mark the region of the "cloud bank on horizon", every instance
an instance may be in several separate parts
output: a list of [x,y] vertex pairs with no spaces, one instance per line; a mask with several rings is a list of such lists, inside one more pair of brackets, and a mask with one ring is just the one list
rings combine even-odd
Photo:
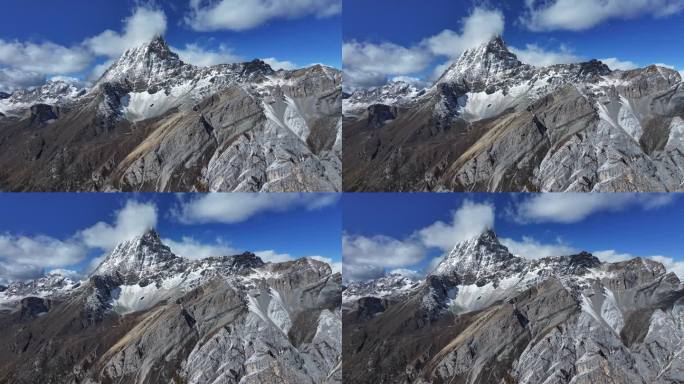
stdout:
[[[563,232],[568,231],[588,238],[597,235],[590,229],[583,230],[586,221],[600,215],[609,215],[601,219],[602,225],[609,226],[616,220],[624,219],[609,217],[616,213],[630,214],[637,222],[641,213],[657,210],[662,214],[677,217],[681,209],[677,197],[670,194],[618,194],[548,193],[521,197],[516,194],[503,194],[496,203],[487,200],[491,194],[474,194],[480,201],[467,198],[451,213],[448,221],[437,220],[426,226],[417,228],[409,235],[402,238],[392,237],[381,232],[359,234],[347,226],[343,235],[343,276],[346,281],[362,281],[377,278],[389,273],[397,273],[413,276],[423,276],[432,271],[456,244],[476,236],[489,229],[495,229],[496,223],[513,225],[521,235],[509,237],[510,228],[504,233],[498,233],[500,242],[514,255],[530,259],[577,254],[582,251],[589,251],[604,262],[616,262],[638,257],[649,258],[663,263],[666,268],[684,279],[684,260],[681,255],[663,255],[656,253],[639,253],[616,249],[592,249],[592,241],[572,243],[564,240]],[[553,241],[542,241],[534,237],[545,232],[550,224],[558,225],[558,234]],[[645,239],[644,245],[647,249],[650,245]],[[612,244],[617,248],[624,244]]]
[[[325,210],[338,204],[340,197],[335,194],[301,194],[297,193],[267,194],[234,193],[230,194],[210,194],[194,196],[189,199],[180,194],[172,208],[162,212],[158,204],[153,201],[130,199],[125,200],[122,207],[113,212],[111,219],[97,222],[65,237],[46,235],[24,235],[22,230],[0,229],[0,284],[35,279],[47,273],[55,272],[80,278],[85,276],[92,270],[119,244],[163,224],[179,227],[176,231],[185,235],[174,237],[168,236],[162,231],[163,241],[177,255],[192,259],[240,254],[245,251],[252,251],[266,262],[281,262],[303,257],[308,257],[329,263],[337,273],[341,270],[341,263],[335,254],[297,254],[271,248],[268,242],[264,241],[261,249],[240,249],[233,244],[241,240],[230,234],[242,223],[258,226],[262,232],[281,231],[291,238],[293,244],[305,244],[309,239],[307,234],[291,226],[276,226],[261,227],[265,224],[249,224],[251,220],[266,214],[275,225],[279,222],[279,215],[287,215],[291,213]],[[226,234],[211,240],[198,236],[203,230],[194,228],[201,223],[206,224],[232,225],[224,229]],[[213,204],[219,208],[209,214],[202,208]],[[178,216],[178,212],[193,215],[188,217]],[[315,245],[308,249],[317,249]]]
[[[0,91],[7,92],[41,85],[50,80],[65,80],[82,83],[96,81],[117,58],[127,50],[147,42],[157,36],[165,36],[171,29],[196,32],[197,41],[170,47],[186,62],[200,67],[251,60],[226,42],[211,44],[198,42],[222,40],[212,35],[223,31],[244,32],[267,27],[274,21],[288,21],[308,18],[323,19],[339,16],[341,12],[341,0],[222,0],[209,2],[201,0],[178,0],[187,8],[180,20],[171,19],[167,11],[155,2],[136,2],[129,15],[122,20],[120,30],[106,29],[95,35],[85,36],[76,44],[66,45],[47,40],[40,41],[0,38]],[[295,62],[292,58],[269,55],[261,58],[275,69],[292,69],[318,62],[324,62],[323,58],[310,62]]]
[[[579,62],[597,58],[615,70],[637,69],[640,65],[655,64],[675,69],[677,63],[684,71],[684,62],[661,63],[640,63],[640,57],[592,56],[576,52],[579,47],[571,46],[563,42],[568,33],[587,31],[615,22],[635,23],[633,28],[639,28],[638,21],[645,18],[656,19],[679,17],[684,9],[684,0],[553,0],[549,1],[531,0],[519,0],[513,3],[493,2],[474,2],[478,4],[458,17],[453,28],[444,29],[421,37],[418,42],[410,45],[394,43],[394,39],[401,39],[406,37],[387,34],[380,27],[370,40],[345,32],[343,47],[343,66],[345,87],[348,91],[378,87],[390,81],[403,80],[419,86],[426,86],[433,82],[467,49],[476,47],[498,35],[506,36],[508,31],[516,35],[518,41],[523,40],[522,44],[509,46],[510,50],[523,62],[537,66]],[[433,6],[434,12],[445,12],[440,6]],[[358,6],[360,2],[349,2],[350,7]],[[661,61],[669,60],[666,55]]]

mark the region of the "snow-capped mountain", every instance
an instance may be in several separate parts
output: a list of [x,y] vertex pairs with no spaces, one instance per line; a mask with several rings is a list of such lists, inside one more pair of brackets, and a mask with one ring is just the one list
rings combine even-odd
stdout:
[[341,184],[341,75],[338,70],[320,65],[297,70],[274,70],[262,61],[199,67],[184,63],[169,47],[162,37],[124,52],[89,90],[82,90],[63,82],[52,82],[36,90],[18,91],[0,101],[2,144],[5,148],[28,147],[21,159],[15,154],[1,156],[0,187],[5,190],[88,190],[211,191],[340,191]]
[[380,87],[369,90],[360,89],[352,93],[342,101],[343,111],[345,116],[352,116],[356,114],[360,114],[369,107],[373,105],[379,104],[395,106],[401,106],[411,101],[415,98],[425,93],[425,89],[420,89],[414,85],[404,81],[392,81]]
[[395,273],[391,273],[374,280],[365,282],[351,282],[344,291],[343,298],[345,302],[353,301],[365,297],[375,297],[379,298],[396,297],[405,293],[418,286],[419,282],[408,276]]
[[[348,379],[358,383],[391,382],[423,383],[430,382],[496,383],[513,382],[538,383],[591,383],[614,380],[633,383],[677,383],[684,377],[684,286],[674,273],[668,273],[661,263],[640,258],[614,263],[605,263],[588,253],[531,260],[512,255],[499,241],[493,231],[457,244],[432,273],[407,290],[399,287],[396,295],[373,288],[387,286],[386,281],[365,282],[363,295],[344,293],[344,371],[351,372]],[[352,366],[368,367],[364,372],[353,371]]]
[[18,383],[52,382],[69,383],[147,383],[170,382],[204,383],[251,383],[276,382],[341,383],[341,275],[332,273],[329,265],[312,259],[303,259],[281,263],[265,263],[253,253],[193,260],[176,256],[164,245],[155,231],[151,230],[118,245],[84,282],[76,283],[54,274],[27,284],[12,284],[1,294],[0,322],[5,330],[0,337],[0,381]]
[[[599,61],[536,67],[520,62],[498,36],[479,47],[468,50],[450,66],[431,88],[412,97],[390,92],[369,102],[396,107],[391,118],[383,118],[378,125],[377,113],[386,113],[374,103],[345,111],[345,142],[350,155],[345,158],[345,190],[395,190],[432,191],[437,190],[504,191],[676,191],[684,188],[684,144],[681,133],[684,116],[684,90],[679,72],[655,65],[628,71],[614,71]],[[363,99],[365,91],[349,95],[350,100]]]

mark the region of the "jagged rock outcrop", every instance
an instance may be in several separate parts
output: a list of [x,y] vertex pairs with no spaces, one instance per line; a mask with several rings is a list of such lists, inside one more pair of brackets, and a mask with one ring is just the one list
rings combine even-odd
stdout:
[[[341,75],[338,70],[320,65],[296,70],[274,70],[262,61],[199,67],[184,63],[160,37],[124,53],[90,89],[85,90],[64,82],[51,82],[37,89],[14,92],[10,97],[0,100],[0,112],[6,115],[0,124],[0,189],[13,191],[341,191]],[[31,148],[24,154],[15,148]],[[36,142],[43,143],[35,150]]]
[[[344,292],[343,322],[344,326],[343,367],[345,381],[357,383],[574,383],[680,383],[684,378],[684,321],[684,286],[674,273],[668,273],[661,263],[639,258],[616,263],[604,263],[588,253],[531,260],[512,255],[499,241],[491,230],[456,245],[431,274],[408,290],[401,289],[393,296],[374,286],[377,282],[351,283]],[[386,282],[382,280],[376,284],[386,288]]]
[[0,337],[0,381],[16,383],[277,383],[341,383],[341,275],[332,273],[329,265],[315,260],[305,259],[281,263],[265,263],[252,253],[232,256],[190,260],[176,256],[161,241],[156,232],[150,231],[121,244],[107,256],[89,278],[79,284],[68,284],[53,274],[42,281],[26,284],[16,283],[0,295],[0,325],[5,330]]
[[[467,50],[429,89],[407,91],[408,84],[392,83],[375,90],[353,92],[344,102],[344,189],[350,191],[533,191],[556,192],[679,191],[684,188],[684,139],[684,88],[679,72],[655,65],[628,71],[614,71],[599,61],[536,67],[521,63],[499,36],[479,47]],[[380,124],[368,124],[371,106],[380,103],[396,108],[396,115]]]

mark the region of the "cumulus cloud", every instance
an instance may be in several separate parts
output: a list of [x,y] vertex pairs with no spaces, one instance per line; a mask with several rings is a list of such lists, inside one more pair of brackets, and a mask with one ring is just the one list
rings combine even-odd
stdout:
[[190,12],[185,19],[186,23],[197,31],[231,30],[236,31],[249,30],[276,19],[295,19],[310,16],[321,18],[329,17],[340,13],[342,8],[342,0],[220,0],[216,1],[196,0],[190,0]]
[[520,19],[523,25],[534,31],[568,30],[573,31],[579,31],[589,29],[611,19],[629,19],[641,16],[664,17],[678,13],[684,10],[684,1],[680,0],[550,0],[526,0],[526,12]]
[[34,43],[30,42],[8,41],[0,39],[0,64],[4,65],[23,72],[31,72],[39,74],[61,74],[77,72],[86,68],[90,63],[92,59],[91,53],[87,50],[80,47],[67,47],[50,42]]
[[680,279],[684,279],[684,261],[677,261],[670,257],[664,256],[656,256],[650,256],[649,258],[655,261],[659,262],[664,265],[664,266],[668,272],[674,272]]
[[201,259],[211,257],[229,256],[239,254],[240,252],[221,239],[217,239],[217,241],[213,243],[203,243],[191,237],[185,236],[179,241],[171,239],[162,239],[163,243],[169,247],[173,253],[179,256],[190,259]]
[[[366,280],[383,276],[386,270],[399,269],[406,269],[422,262],[431,248],[438,248],[444,251],[450,251],[455,244],[481,234],[485,230],[493,228],[494,222],[494,206],[487,203],[477,203],[467,200],[453,213],[450,223],[438,221],[429,226],[417,231],[405,239],[401,240],[391,237],[382,235],[370,236],[357,236],[344,234],[343,239],[343,249],[344,277],[346,281]],[[429,272],[435,267],[439,260],[433,259],[424,272]]]
[[430,52],[421,47],[417,47],[407,48],[397,44],[387,42],[377,44],[353,40],[343,44],[342,52],[343,54],[343,67],[370,73],[377,73],[386,75],[391,74],[398,75],[414,73],[425,69],[430,63],[432,59]]
[[270,57],[268,58],[261,59],[270,66],[276,71],[281,69],[286,70],[292,70],[298,68],[297,64],[293,62],[289,61],[280,61],[273,57]]
[[42,85],[45,81],[45,75],[34,72],[29,72],[14,68],[0,68],[0,91],[5,92],[12,92],[18,89],[24,89]]
[[570,223],[576,223],[595,213],[600,212],[620,211],[632,206],[636,206],[646,209],[653,209],[668,205],[677,198],[671,194],[639,194],[575,193],[548,193],[546,194],[538,194],[518,202],[512,209],[513,218],[520,223],[541,222]]
[[284,253],[279,253],[274,250],[263,250],[261,251],[255,251],[255,255],[261,258],[265,262],[279,263],[282,262],[290,261],[294,259],[290,254]]
[[558,240],[556,243],[544,244],[531,237],[523,236],[522,241],[517,241],[510,238],[501,238],[500,243],[507,247],[511,253],[517,256],[529,259],[538,259],[551,256],[565,256],[579,253],[581,251]]
[[47,236],[17,236],[3,233],[0,237],[0,283],[4,284],[11,281],[31,279],[42,276],[46,269],[57,268],[75,264],[81,262],[87,255],[87,248],[76,241],[63,241]]
[[[377,87],[386,83],[389,77],[414,74],[424,70],[434,61],[436,57],[446,56],[453,59],[461,55],[465,50],[479,45],[488,41],[494,36],[501,34],[504,29],[504,17],[501,11],[481,8],[475,8],[472,13],[460,20],[462,26],[459,32],[451,30],[445,30],[433,36],[424,39],[414,46],[407,47],[389,42],[376,43],[353,41],[343,43],[343,66],[345,87],[349,89]],[[432,78],[437,78],[449,64],[447,63],[439,74]]]
[[116,212],[115,217],[114,224],[110,224],[105,222],[100,222],[82,231],[77,235],[88,247],[108,250],[112,249],[120,243],[156,227],[157,219],[157,207],[152,203],[141,203],[130,199],[123,208]]
[[471,14],[461,20],[462,26],[460,33],[450,30],[445,30],[434,36],[428,38],[423,42],[433,54],[456,58],[460,56],[467,49],[480,45],[487,42],[493,37],[502,34],[504,30],[504,16],[502,12],[498,10],[489,10],[482,8],[475,8]]
[[186,44],[184,48],[173,48],[173,51],[177,53],[182,60],[187,63],[198,66],[210,66],[220,64],[228,64],[243,61],[241,57],[233,52],[233,50],[226,45],[222,44],[215,50],[206,49],[197,44]]
[[96,36],[87,39],[84,43],[89,49],[97,55],[104,56],[115,57],[120,55],[128,49],[144,43],[159,35],[163,35],[167,28],[167,19],[165,14],[162,10],[145,7],[139,7],[134,10],[133,14],[124,20],[123,32],[118,32],[111,30],[107,30]]
[[312,259],[329,264],[332,270],[332,273],[342,273],[342,262],[337,262],[335,261],[331,258],[323,256],[308,256],[308,258]]
[[422,79],[416,77],[406,76],[396,76],[390,80],[394,82],[404,82],[412,85],[420,89],[421,88],[425,88],[429,86],[429,82],[426,81]]
[[445,250],[449,250],[453,248],[455,244],[476,236],[488,229],[492,229],[494,225],[494,206],[486,203],[477,203],[466,200],[458,210],[454,211],[451,223],[446,223],[438,221],[431,225],[418,231],[418,234],[421,239],[423,244],[428,247],[435,247]]
[[203,223],[218,223],[231,224],[245,221],[256,215],[267,212],[282,212],[297,208],[304,208],[308,210],[315,210],[334,205],[340,197],[336,194],[330,193],[279,193],[265,194],[243,193],[232,193],[230,194],[209,194],[199,197],[182,200],[172,213],[179,221],[186,224]]
[[346,281],[366,280],[382,276],[386,268],[399,268],[417,264],[425,258],[427,249],[416,239],[399,240],[388,236],[378,235],[369,237],[344,234],[342,242],[343,264],[343,274]]
[[513,47],[509,48],[512,53],[516,54],[519,60],[525,63],[539,67],[547,66],[557,64],[562,64],[573,63],[582,61],[581,57],[574,54],[570,49],[563,45],[561,45],[559,51],[546,50],[535,44],[527,44],[524,50]]
[[617,58],[613,57],[599,59],[611,69],[614,70],[629,70],[634,69],[639,67],[637,64],[631,61],[622,61]]

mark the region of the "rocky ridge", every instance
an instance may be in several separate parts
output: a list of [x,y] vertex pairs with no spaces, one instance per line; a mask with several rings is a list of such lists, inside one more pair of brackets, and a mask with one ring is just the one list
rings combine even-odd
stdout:
[[[124,52],[89,90],[82,90],[63,82],[50,82],[41,88],[16,92],[0,102],[0,146],[27,149],[23,153],[15,151],[0,157],[4,172],[0,172],[0,188],[5,190],[154,191],[340,191],[341,184],[341,76],[338,70],[319,65],[297,70],[274,70],[262,61],[199,67],[184,63],[169,47],[162,37]],[[40,113],[28,111],[36,106],[43,106]]]
[[1,345],[0,381],[19,383],[49,382],[70,383],[146,383],[169,382],[198,383],[341,383],[341,275],[333,275],[328,264],[308,259],[279,263],[265,263],[253,254],[190,260],[176,256],[162,243],[156,232],[150,231],[118,246],[85,281],[67,285],[52,278],[55,287],[62,287],[44,296],[36,295],[47,283],[25,283],[26,290],[15,290],[3,297],[3,306],[0,310],[0,323],[7,332],[3,332]]
[[[386,85],[383,98],[368,98],[365,103],[345,104],[345,182],[345,190],[382,191],[541,191],[547,192],[634,191],[677,191],[683,188],[684,178],[682,158],[681,122],[684,117],[684,89],[678,72],[656,65],[628,71],[614,71],[599,61],[536,67],[522,63],[509,50],[501,38],[497,37],[479,47],[468,50],[450,67],[432,87],[412,97],[388,93],[395,85]],[[368,124],[377,120],[378,103],[394,109],[392,117],[384,119],[382,124]],[[349,100],[364,99],[368,91],[350,94]]]
[[[598,382],[675,383],[684,380],[684,328],[682,318],[684,311],[684,286],[674,273],[668,273],[661,263],[639,258],[616,263],[604,263],[588,253],[531,260],[514,256],[501,245],[493,232],[489,231],[477,237],[458,244],[436,269],[408,291],[401,290],[394,294],[374,295],[373,282],[352,283],[344,293],[344,364],[345,380],[362,383],[393,382],[420,383],[594,383]],[[367,296],[350,295],[358,286],[366,287]],[[353,366],[368,367],[363,373],[353,370]]]

